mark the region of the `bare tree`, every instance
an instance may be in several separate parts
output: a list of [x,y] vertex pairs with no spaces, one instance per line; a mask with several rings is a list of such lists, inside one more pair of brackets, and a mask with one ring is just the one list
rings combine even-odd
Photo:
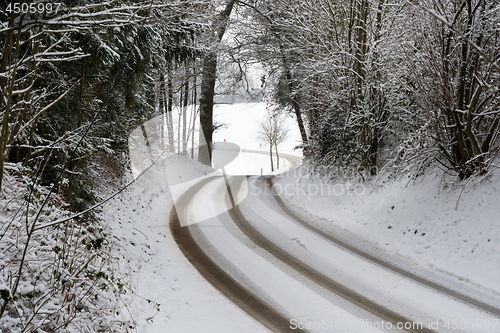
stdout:
[[274,172],[274,166],[272,153],[273,151],[273,145],[275,148],[277,163],[277,169],[279,169],[279,157],[278,146],[286,140],[288,136],[288,130],[285,119],[283,113],[279,112],[274,112],[268,109],[265,116],[259,123],[259,129],[257,133],[258,138],[264,140],[269,144],[269,148],[271,164],[271,171]]
[[500,102],[498,65],[490,59],[498,59],[500,49],[498,35],[499,20],[498,15],[499,1],[468,0],[466,1],[430,1],[414,2],[413,12],[415,16],[414,29],[416,43],[411,51],[413,56],[410,60],[414,69],[412,79],[418,103],[431,126],[435,143],[443,158],[442,164],[456,171],[461,179],[467,178],[476,172],[485,173],[494,157],[500,134],[500,111],[498,107]]

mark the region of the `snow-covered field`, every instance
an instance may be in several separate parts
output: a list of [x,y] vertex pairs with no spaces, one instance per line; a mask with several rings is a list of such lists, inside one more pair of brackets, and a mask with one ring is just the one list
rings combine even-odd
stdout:
[[[258,137],[259,121],[264,118],[266,110],[266,103],[251,103],[249,104],[219,104],[214,107],[214,117],[215,121],[225,125],[214,133],[214,141],[218,141],[223,142],[224,140],[238,144],[242,148],[248,150],[262,150],[265,152],[269,152],[269,145]],[[292,149],[302,142],[296,121],[291,116],[287,118],[286,125],[289,134],[286,140],[279,147],[280,152],[292,154],[298,153]]]
[[[276,156],[273,149],[273,161],[275,170],[271,171],[269,152],[269,144],[258,138],[259,122],[265,117],[266,109],[266,103],[250,103],[248,104],[220,104],[215,106],[214,111],[214,116],[215,120],[225,125],[214,133],[214,141],[222,143],[224,141],[236,143],[242,150],[237,159],[226,167],[225,171],[231,175],[265,175],[278,174],[291,165],[286,158],[281,158],[279,168],[281,169],[276,169]],[[288,133],[287,139],[279,145],[279,153],[284,153],[297,156],[302,156],[301,150],[293,150],[301,141],[299,130],[295,120],[291,116],[286,118],[286,129]],[[255,152],[261,152],[261,154],[255,154]]]

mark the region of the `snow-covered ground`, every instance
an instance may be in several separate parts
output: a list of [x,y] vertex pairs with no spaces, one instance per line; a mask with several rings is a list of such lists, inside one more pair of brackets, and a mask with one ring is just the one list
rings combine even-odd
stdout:
[[[169,217],[173,202],[169,194],[158,181],[162,176],[160,169],[152,168],[149,172],[145,173],[134,186],[121,194],[104,208],[104,217],[111,227],[119,245],[119,254],[128,260],[128,264],[123,266],[124,274],[130,276],[135,294],[128,293],[122,297],[136,325],[137,332],[146,333],[183,332],[265,332],[266,330],[223,296],[199,274],[184,256],[173,239],[169,227]],[[206,172],[206,168],[191,168],[192,172],[198,171],[201,178]],[[175,161],[186,166],[193,166],[190,161]]]
[[[426,327],[434,324],[438,326],[440,332],[454,332],[449,326],[456,320],[466,319],[473,321],[475,326],[460,332],[475,332],[485,324],[491,327],[479,331],[496,332],[498,324],[494,316],[438,291],[432,289],[343,249],[294,222],[273,203],[272,197],[262,192],[262,179],[253,178],[249,180],[251,192],[240,206],[243,218],[233,214],[210,214],[214,217],[190,230],[197,243],[224,271],[267,304],[271,305],[290,320],[290,326],[295,322],[314,325],[332,322],[342,327],[352,325],[346,332],[368,332],[373,326],[357,327],[356,323],[366,320],[375,325],[382,323],[376,316],[359,308],[353,299],[362,299],[361,303],[372,309],[374,303]],[[221,212],[230,203],[225,190],[226,184],[223,178],[215,176],[194,192],[189,195],[187,210],[194,220],[204,220],[207,211]],[[331,326],[327,325],[311,331],[337,331]],[[489,294],[487,299],[480,299],[486,303],[495,297]],[[347,294],[339,293],[344,287],[348,288]],[[246,185],[246,177],[241,180]],[[351,297],[352,291],[357,296]],[[292,264],[290,260],[298,261]],[[498,303],[492,302],[493,307]],[[318,280],[317,276],[324,276]]]
[[[362,310],[356,309],[350,304],[336,295],[334,295],[296,272],[264,249],[258,246],[235,224],[229,215],[224,214],[198,225],[191,231],[196,241],[227,274],[250,290],[257,296],[285,315],[290,321],[291,327],[313,322],[322,323],[324,319],[332,323],[352,324],[350,332],[380,332],[380,330],[370,326],[360,318],[366,318],[372,321],[377,321],[374,316],[366,313]],[[207,193],[218,194],[219,199],[226,196],[224,179],[214,178],[191,198],[190,213],[194,215],[198,214],[200,206],[206,205]],[[249,209],[247,216],[253,225],[258,215]],[[219,200],[213,200],[213,206],[225,206],[229,200]],[[274,234],[271,227],[264,231],[267,238]],[[332,327],[326,327],[320,331],[326,332],[335,331]],[[264,220],[276,221],[275,216],[266,216]],[[256,205],[257,209],[261,211],[264,206]],[[299,252],[291,251],[294,256]]]
[[[496,194],[500,178],[497,173],[478,184],[478,178],[465,184],[453,185],[450,179],[439,174],[428,173],[425,177],[410,183],[406,180],[380,182],[375,186],[364,183],[345,192],[346,184],[322,184],[321,180],[291,174],[274,180],[275,185],[283,189],[280,193],[286,204],[298,215],[334,233],[344,240],[409,271],[429,277],[433,281],[495,306],[500,298],[500,226],[497,222],[500,204],[500,197]],[[123,299],[136,323],[138,332],[263,332],[267,330],[234,305],[204,279],[184,256],[173,239],[169,229],[169,215],[174,201],[165,185],[165,179],[171,180],[178,176],[180,182],[199,179],[212,171],[180,157],[169,157],[168,161],[160,159],[160,164],[178,163],[177,171],[165,176],[162,167],[154,167],[139,178],[139,182],[106,206],[104,216],[112,227],[124,258],[128,258],[131,271],[124,272],[132,277],[136,295],[126,294]],[[248,252],[249,241],[228,243],[218,242],[224,234],[227,240],[244,239],[232,226],[222,220],[223,229],[206,228],[200,239],[212,239],[211,246],[223,252],[228,248],[234,249],[232,261],[244,265],[258,261],[260,256],[268,259],[260,264],[287,282],[280,286],[249,270],[245,278],[268,289],[267,297],[274,297],[274,301],[284,305],[290,315],[303,313],[299,305],[286,300],[287,286],[302,290],[312,289],[315,293],[322,293],[321,288],[304,285],[290,278],[294,273],[276,269],[268,255],[257,249]],[[262,103],[248,105],[219,105],[215,112],[217,120],[228,125],[216,133],[214,139],[222,146],[224,141],[235,143],[248,152],[249,160],[239,160],[237,164],[246,167],[243,172],[256,174],[269,163],[269,156],[250,153],[250,151],[261,151],[265,154],[269,148],[256,137],[257,121],[264,115],[265,107]],[[290,118],[290,139],[279,149],[285,153],[298,154],[292,150],[299,137],[295,122]],[[324,302],[331,304],[321,297],[308,305],[319,307],[315,314],[309,313],[308,318],[320,320],[319,310]],[[194,199],[206,205],[202,215],[217,208],[200,194]],[[255,219],[266,220],[265,210],[253,213],[247,211]],[[437,305],[436,311],[453,309],[444,301]],[[343,315],[341,309],[332,310],[330,305],[328,317]],[[242,168],[227,166],[234,174],[241,174]],[[311,249],[321,245],[306,237]],[[218,186],[204,191],[215,197]],[[249,255],[242,261],[238,251]],[[322,257],[320,248],[315,254]],[[282,223],[276,216],[273,221]],[[298,246],[304,246],[296,238]]]
[[[460,183],[439,171],[413,181],[406,179],[390,181],[374,186],[367,184],[357,187],[344,183],[324,183],[318,178],[286,176],[275,179],[275,183],[282,199],[297,213],[306,219],[315,221],[320,225],[331,230],[350,242],[362,245],[386,260],[405,263],[407,269],[432,275],[436,281],[455,284],[462,290],[477,297],[500,301],[500,225],[499,221],[500,205],[500,175],[498,171],[485,178],[477,178]],[[342,188],[351,186],[352,191],[343,191]],[[279,190],[287,188],[287,192]]]
[[[104,210],[104,217],[113,229],[124,258],[128,258],[131,271],[123,272],[132,277],[132,284],[135,290],[135,295],[129,294],[123,297],[126,303],[139,332],[202,332],[267,331],[223,296],[203,278],[185,258],[170,234],[169,223],[170,212],[174,201],[169,189],[166,189],[165,180],[171,185],[194,180],[214,171],[197,165],[192,161],[176,155],[161,156],[154,166],[139,178],[138,182],[107,205]],[[265,104],[260,103],[252,104],[218,105],[215,109],[216,118],[228,125],[216,132],[214,140],[219,142],[217,147],[222,149],[224,140],[238,144],[242,150],[237,160],[229,164],[224,171],[230,174],[260,174],[261,167],[266,172],[270,172],[268,146],[257,141],[256,136],[259,121],[265,114]],[[160,155],[154,148],[150,152],[143,144],[135,142],[134,152],[140,152],[135,156],[134,177],[136,177],[151,164],[151,159],[155,160]],[[300,152],[295,152],[293,148],[296,144],[297,132],[291,129],[289,139],[280,146],[280,151],[300,156]],[[154,143],[153,126],[145,125],[150,143]],[[283,157],[280,166],[282,171],[291,164]],[[178,198],[180,193],[174,189],[174,198]],[[290,128],[295,123],[290,119]],[[170,171],[165,173],[163,166]],[[142,131],[137,137],[142,138]],[[255,150],[251,154],[248,150]],[[178,182],[173,178],[179,178]]]
[[[230,332],[267,331],[260,325],[235,306],[206,281],[186,259],[172,238],[169,227],[169,219],[174,200],[165,185],[165,179],[171,184],[178,175],[180,183],[192,180],[212,172],[210,169],[195,165],[194,161],[174,156],[162,156],[153,167],[140,177],[136,183],[105,206],[103,216],[113,230],[120,248],[120,255],[129,261],[129,265],[124,265],[124,273],[132,278],[132,285],[135,290],[135,295],[129,294],[123,297],[139,332]],[[257,141],[258,121],[265,115],[265,103],[218,105],[215,109],[216,119],[228,125],[215,133],[214,141],[219,141],[219,148],[225,148],[221,145],[225,140],[239,145],[242,150],[237,160],[229,164],[225,170],[228,174],[260,174],[261,168],[266,172],[270,173],[268,150],[266,143]],[[151,164],[151,159],[155,160],[160,154],[153,148],[151,152],[141,143],[134,142],[136,155],[133,175],[127,177],[136,177]],[[301,156],[300,152],[293,150],[299,137],[298,130],[293,129],[294,121],[289,119],[290,134],[287,141],[280,145],[280,152]],[[282,158],[280,162],[281,171],[291,165],[286,158]],[[154,143],[154,137],[149,135],[155,128],[146,124],[149,141]],[[169,170],[168,174],[164,173],[162,164]],[[179,193],[174,193],[174,198],[178,198]],[[142,137],[142,131],[137,136]]]

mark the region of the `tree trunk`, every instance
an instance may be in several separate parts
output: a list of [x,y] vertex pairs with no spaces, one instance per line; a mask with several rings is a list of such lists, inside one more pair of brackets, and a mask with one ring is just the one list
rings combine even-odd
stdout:
[[189,70],[187,66],[186,65],[185,75],[184,96],[182,115],[183,126],[182,129],[182,152],[185,156],[187,153],[187,144],[188,140],[187,135],[187,111],[189,100]]
[[175,150],[174,139],[173,118],[172,114],[173,110],[173,93],[172,78],[172,74],[170,68],[169,69],[169,70],[167,82],[167,115],[168,133],[169,151],[174,151]]
[[196,105],[197,99],[197,79],[196,64],[196,60],[194,64],[193,77],[193,99],[192,101],[193,105],[192,120],[191,143],[191,158],[194,159],[195,136],[196,123],[197,109]]
[[[4,77],[0,77],[0,102],[3,106],[3,101],[7,98],[7,105],[6,105],[2,122],[2,127],[0,137],[0,191],[2,188],[2,184],[4,172],[4,166],[6,159],[6,147],[8,143],[7,140],[9,134],[8,125],[9,127],[10,108],[10,104],[12,96],[13,84],[15,80],[17,65],[16,67],[11,75],[10,80],[11,82]],[[11,14],[11,18],[9,22],[9,27],[2,57],[2,61],[0,67],[0,72],[5,73],[9,62],[12,63],[12,57],[13,35],[14,14]],[[22,29],[19,29],[16,44],[16,49],[14,61],[17,61],[19,54],[19,38]],[[22,17],[18,25],[18,27],[22,26]]]
[[217,64],[217,54],[211,53],[204,57],[203,62],[203,75],[201,87],[200,110],[199,154],[198,159],[202,164],[211,165],[212,155],[213,129],[213,110],[215,87]]
[[[184,109],[181,104],[179,107],[178,117],[177,132],[177,153],[179,153],[179,155],[182,151],[182,146],[181,134],[182,118],[182,114],[184,110]],[[184,100],[183,99],[183,92],[181,91],[180,97],[180,101]]]
[[302,113],[299,105],[298,102],[293,99],[293,107],[297,120],[297,121],[303,144],[306,145],[308,144],[308,140],[307,133],[305,129],[305,126],[302,117]]
[[283,64],[285,72],[285,77],[290,96],[292,103],[292,107],[296,116],[299,129],[304,146],[308,145],[308,138],[307,134],[302,117],[302,114],[300,106],[296,96],[293,94],[295,91],[295,84],[294,86],[291,70],[285,55],[283,57]]
[[[209,52],[203,59],[203,75],[201,87],[200,110],[200,132],[199,153],[198,160],[207,165],[211,165],[212,156],[213,118],[213,109],[215,90],[215,85],[217,70],[217,54],[213,52]],[[216,32],[216,42],[220,42],[227,28],[229,19],[236,0],[227,0],[225,8],[217,16],[212,26]]]
[[162,150],[168,149],[168,143],[166,131],[167,123],[166,111],[167,109],[167,103],[166,94],[164,90],[165,84],[165,78],[162,72],[160,75],[159,82],[155,86],[156,92],[155,103],[156,103],[154,111],[158,113],[153,115],[155,116],[158,114],[162,116],[162,121],[160,125],[160,132],[161,138]]
[[273,158],[272,155],[272,144],[270,144],[270,156],[271,168],[271,172],[274,172]]
[[279,169],[279,157],[278,150],[278,146],[279,145],[275,144],[275,148],[276,156],[277,165],[276,169]]

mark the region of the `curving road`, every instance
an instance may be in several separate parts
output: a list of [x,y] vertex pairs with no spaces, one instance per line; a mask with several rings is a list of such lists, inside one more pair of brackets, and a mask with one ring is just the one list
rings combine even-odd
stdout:
[[[303,157],[284,153],[279,153],[280,158],[285,159],[289,161],[291,165],[285,170],[280,170],[280,172],[284,172],[298,168],[302,163]],[[256,150],[246,150],[243,152],[248,153],[259,154],[269,156],[269,152],[267,152]],[[273,151],[273,157],[275,157],[276,156]]]
[[[199,272],[222,293],[242,309],[273,332],[311,332],[315,331],[328,332],[479,332],[468,328],[455,330],[446,326],[450,319],[468,319],[493,323],[500,315],[499,306],[477,300],[470,296],[394,265],[339,239],[328,230],[322,229],[312,221],[308,221],[296,215],[272,190],[272,179],[268,177],[236,177],[231,180],[239,186],[227,186],[227,178],[215,176],[201,181],[187,191],[176,203],[176,208],[183,211],[183,216],[191,215],[195,217],[201,211],[224,207],[229,211],[202,223],[181,227],[176,210],[172,210],[170,219],[171,231],[181,250]],[[233,197],[248,192],[247,198],[237,206],[233,205]],[[499,328],[493,329],[480,332],[500,332]],[[293,164],[301,164],[297,158]]]

